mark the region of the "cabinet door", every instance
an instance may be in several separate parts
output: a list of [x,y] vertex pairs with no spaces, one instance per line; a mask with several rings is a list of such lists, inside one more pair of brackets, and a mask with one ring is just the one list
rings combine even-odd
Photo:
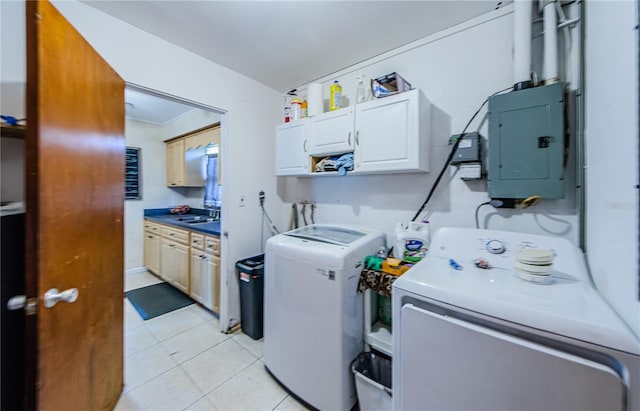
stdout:
[[144,264],[147,269],[152,272],[156,274],[160,275],[161,251],[161,241],[160,237],[156,234],[150,231],[145,231],[144,236]]
[[190,296],[195,300],[207,307],[211,307],[211,276],[207,271],[207,257],[203,251],[191,249],[190,286]]
[[356,110],[356,123],[355,172],[364,172],[424,171],[428,171],[428,155],[430,112],[430,104],[418,89],[392,96],[357,105]]
[[307,118],[293,122],[282,124],[276,127],[276,175],[280,176],[293,175],[304,175],[308,174],[309,163],[307,134],[308,122]]
[[219,257],[209,254],[205,254],[200,251],[192,251],[191,256],[191,279],[190,296],[206,307],[216,312],[219,312]]
[[174,186],[184,186],[185,182],[185,173],[184,140],[180,139],[166,144],[167,164],[167,186],[171,187]]
[[220,297],[220,257],[208,255],[207,258],[207,262],[208,270],[212,275],[211,289],[212,301],[212,307],[213,311],[219,313]]
[[339,110],[325,113],[313,117],[309,120],[310,124],[310,144],[309,155],[324,155],[344,153],[353,151],[354,143],[354,111],[353,106]]
[[164,238],[162,242],[161,263],[162,277],[183,292],[188,293],[189,283],[189,247]]

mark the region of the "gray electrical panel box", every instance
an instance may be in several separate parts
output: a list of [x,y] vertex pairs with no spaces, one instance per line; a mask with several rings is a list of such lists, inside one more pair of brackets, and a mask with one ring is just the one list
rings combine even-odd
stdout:
[[[476,162],[480,162],[482,159],[482,138],[478,132],[472,132],[470,133],[465,133],[450,163],[453,165],[457,165],[461,163]],[[457,134],[450,137],[449,144],[453,144],[460,138],[460,134]]]
[[565,136],[564,107],[564,88],[562,83],[555,83],[550,85],[537,87],[495,96],[489,98],[489,124],[487,178],[489,197],[522,199],[535,195],[550,199],[563,198],[565,194],[564,169]]

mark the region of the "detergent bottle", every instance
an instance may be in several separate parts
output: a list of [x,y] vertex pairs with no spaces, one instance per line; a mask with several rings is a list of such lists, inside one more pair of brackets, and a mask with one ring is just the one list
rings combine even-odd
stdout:
[[330,111],[336,110],[341,108],[342,87],[336,79],[330,86],[330,94],[329,107]]
[[430,232],[428,223],[418,222],[412,222],[408,223],[397,223],[395,229],[396,240],[393,253],[395,258],[411,262],[417,262],[424,258],[429,248],[430,238]]

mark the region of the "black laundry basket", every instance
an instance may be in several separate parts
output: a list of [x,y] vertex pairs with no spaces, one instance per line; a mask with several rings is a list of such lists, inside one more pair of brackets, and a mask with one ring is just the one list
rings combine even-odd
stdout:
[[263,337],[263,300],[264,278],[264,254],[251,257],[236,262],[236,269],[239,281],[240,307],[241,311],[240,315],[242,331],[253,339],[257,340]]
[[360,411],[383,410],[392,410],[392,367],[391,360],[380,355],[370,352],[363,352],[351,363],[351,369],[354,375]]

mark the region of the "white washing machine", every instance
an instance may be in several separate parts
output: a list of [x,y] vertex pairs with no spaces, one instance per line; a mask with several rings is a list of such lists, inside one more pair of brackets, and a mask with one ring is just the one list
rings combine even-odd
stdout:
[[[394,282],[392,296],[394,357],[393,368],[393,410],[640,410],[640,341],[593,287],[581,251],[565,239],[508,232],[454,228],[445,228],[436,232],[427,257]],[[514,269],[514,255],[522,248],[552,249],[555,256],[549,282],[541,284],[521,279]],[[484,258],[493,268],[483,269],[475,266],[477,258]]]
[[363,296],[356,292],[364,258],[375,253],[386,244],[386,235],[378,231],[341,225],[327,225],[315,224],[274,236],[267,241],[265,259],[264,320],[264,362],[270,373],[283,385],[298,397],[312,406],[321,410],[349,410],[355,402],[356,397],[350,363],[363,349]]

